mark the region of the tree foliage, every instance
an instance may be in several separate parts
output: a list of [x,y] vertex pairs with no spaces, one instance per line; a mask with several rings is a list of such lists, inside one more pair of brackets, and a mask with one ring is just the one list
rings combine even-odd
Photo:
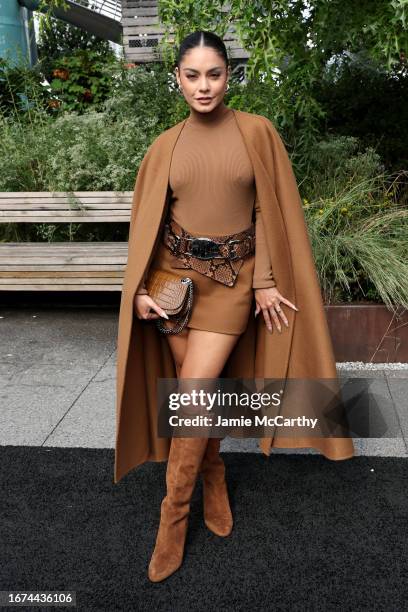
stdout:
[[[48,80],[52,80],[52,72],[61,57],[70,56],[78,51],[82,51],[90,53],[94,56],[98,56],[102,61],[103,58],[110,59],[115,56],[107,40],[102,39],[62,20],[52,16],[52,12],[53,8],[67,8],[66,0],[41,0],[39,7],[45,10],[36,14],[39,16],[39,41],[37,45],[39,58],[41,69],[44,75]],[[88,6],[89,0],[80,0],[80,4],[84,6]]]
[[[356,54],[364,50],[372,61],[387,70],[405,76],[407,72],[408,22],[408,0],[288,0],[232,0],[228,3],[218,0],[203,0],[198,3],[191,0],[159,0],[159,16],[167,31],[163,44],[163,58],[172,65],[175,49],[185,35],[196,30],[210,30],[223,37],[229,29],[234,28],[242,45],[250,54],[246,69],[246,78],[250,81],[268,83],[273,102],[271,110],[273,121],[283,130],[292,144],[296,144],[300,155],[315,143],[320,135],[320,127],[327,113],[316,95],[319,85],[332,61],[341,58],[342,63],[351,61]],[[170,42],[170,33],[174,35],[174,44]]]

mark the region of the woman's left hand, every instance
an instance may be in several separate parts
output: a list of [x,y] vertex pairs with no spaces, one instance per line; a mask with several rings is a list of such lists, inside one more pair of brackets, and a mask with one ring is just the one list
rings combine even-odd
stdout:
[[271,288],[255,289],[254,291],[256,303],[255,318],[258,314],[262,310],[266,325],[269,331],[273,332],[271,316],[277,328],[281,333],[281,324],[278,317],[279,315],[287,327],[289,326],[288,321],[283,311],[280,306],[281,301],[298,312],[299,309],[288,300],[282,296],[276,287],[269,287]]

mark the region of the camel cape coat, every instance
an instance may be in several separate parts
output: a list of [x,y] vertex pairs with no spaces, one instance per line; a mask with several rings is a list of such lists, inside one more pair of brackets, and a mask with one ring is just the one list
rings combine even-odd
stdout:
[[[298,307],[299,313],[282,304],[290,327],[282,326],[282,333],[267,330],[262,312],[255,318],[253,314],[256,304],[254,299],[246,331],[240,336],[223,370],[223,377],[268,378],[337,378],[336,365],[300,196],[290,160],[279,134],[271,122],[263,116],[232,109],[252,163],[273,273],[280,294]],[[171,439],[157,437],[157,415],[156,388],[157,378],[177,378],[176,369],[166,337],[158,331],[153,321],[139,320],[134,313],[133,303],[136,290],[152,259],[159,240],[169,200],[168,178],[173,148],[187,120],[183,120],[159,135],[149,147],[140,165],[135,184],[130,221],[128,259],[124,277],[119,318],[117,353],[116,439],[114,475],[115,484],[133,468],[147,461],[165,461],[168,457]],[[301,447],[315,448],[329,459],[338,460],[353,457],[353,440],[349,437],[282,437],[276,432],[273,436],[259,439],[261,451],[268,456],[272,447],[288,448]]]

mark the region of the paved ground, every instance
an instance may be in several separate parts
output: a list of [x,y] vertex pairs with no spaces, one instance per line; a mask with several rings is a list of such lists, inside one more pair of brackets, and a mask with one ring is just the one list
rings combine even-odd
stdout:
[[[118,308],[42,308],[30,307],[19,309],[7,307],[0,309],[0,400],[1,404],[0,445],[14,445],[100,448],[113,448],[115,443],[115,369]],[[373,378],[373,388],[377,396],[384,398],[382,407],[384,420],[397,424],[398,437],[392,438],[354,440],[357,455],[408,457],[408,363],[389,367],[385,364],[367,366],[348,364],[338,364],[340,376]],[[222,451],[259,452],[257,439],[239,440],[228,438],[222,442]],[[309,450],[278,450],[274,453],[315,453]]]

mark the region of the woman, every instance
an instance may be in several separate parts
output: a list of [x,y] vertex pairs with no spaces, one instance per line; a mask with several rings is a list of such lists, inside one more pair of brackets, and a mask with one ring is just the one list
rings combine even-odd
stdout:
[[[157,377],[179,376],[179,384],[188,385],[188,380],[198,378],[273,376],[336,377],[335,364],[296,184],[284,147],[271,123],[261,116],[230,110],[223,101],[231,73],[224,42],[210,32],[195,32],[184,39],[179,48],[176,71],[178,85],[190,109],[189,117],[161,135],[150,147],[140,167],[135,188],[129,236],[129,254],[122,295],[118,345],[118,408],[115,483],[132,467],[148,460],[168,460],[166,477],[167,493],[162,502],[160,524],[148,572],[151,581],[160,581],[176,571],[182,563],[191,495],[199,472],[203,475],[204,516],[207,527],[220,536],[229,536],[233,523],[225,478],[225,466],[219,454],[220,438],[172,438],[168,444],[157,437],[154,387]],[[153,268],[191,277],[195,287],[192,313],[186,327],[177,335],[162,335],[155,326],[155,320],[166,315],[148,294],[145,281]],[[226,256],[222,270],[205,264],[199,253],[186,247],[181,253],[171,249],[168,235],[183,232],[193,238],[209,238],[216,242],[245,241],[246,248],[238,259]],[[269,453],[270,446],[315,446],[331,459],[344,459],[353,456],[352,440],[344,438],[318,439],[273,437],[262,439],[262,451]],[[294,334],[296,288],[309,307]],[[318,351],[306,361],[306,348],[314,349],[310,333],[319,335]],[[279,332],[273,345],[264,335],[273,333],[273,325]],[[268,172],[275,174],[274,188],[269,183]],[[273,191],[280,205],[270,206]],[[263,321],[253,319],[261,312]],[[262,156],[269,160],[265,169]],[[302,294],[305,276],[308,283]],[[130,305],[135,316],[130,320]]]

